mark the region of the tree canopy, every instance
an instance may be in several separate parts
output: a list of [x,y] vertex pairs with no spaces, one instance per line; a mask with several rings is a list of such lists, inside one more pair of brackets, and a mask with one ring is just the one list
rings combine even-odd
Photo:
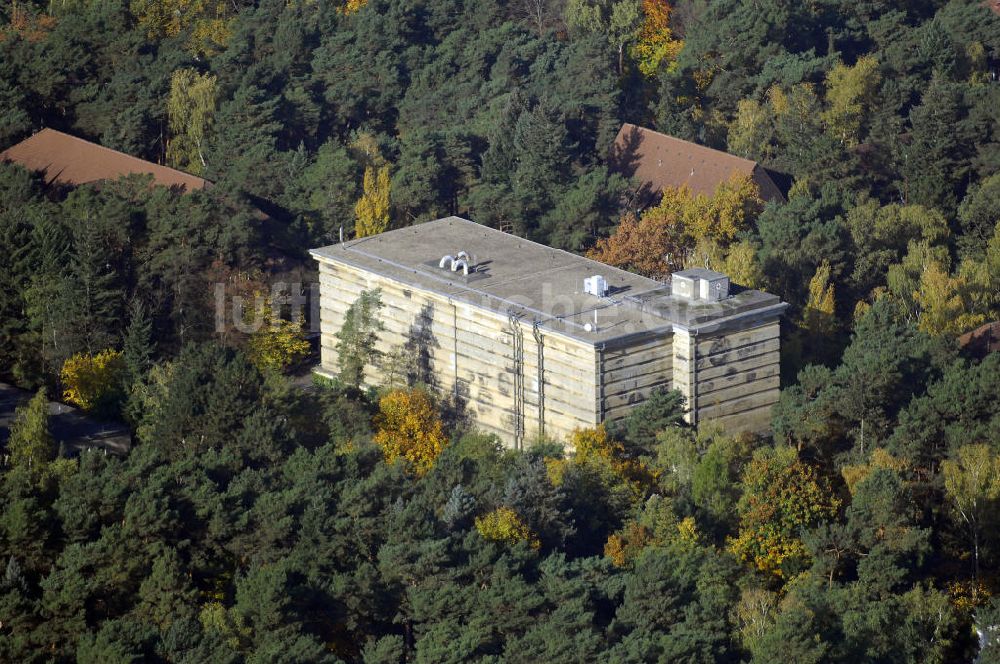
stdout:
[[[0,380],[31,390],[0,446],[0,660],[23,662],[448,662],[548,661],[695,662],[987,662],[999,659],[1000,353],[981,357],[957,347],[957,336],[1000,316],[1000,19],[977,0],[775,1],[771,0],[348,0],[341,2],[142,0],[100,2],[20,0],[0,6],[0,149],[48,126],[153,162],[199,174],[215,185],[191,193],[152,186],[147,176],[75,187],[51,184],[13,164],[0,164]],[[782,389],[770,436],[729,435],[708,423],[689,428],[679,392],[659,391],[624,418],[516,452],[468,424],[458,402],[439,398],[412,348],[384,349],[379,291],[364,291],[321,352],[339,356],[340,376],[307,379],[311,347],[300,314],[304,290],[272,288],[318,280],[307,249],[453,214],[662,280],[681,267],[705,266],[728,273],[737,287],[763,288],[791,305],[782,326]],[[670,186],[645,210],[627,195],[637,187],[607,159],[615,134],[626,121],[759,162],[788,195],[765,204],[751,179],[731,177],[708,196]],[[123,458],[89,450],[71,458],[57,448],[48,417],[48,399],[64,399],[97,416],[127,421],[135,445]],[[391,379],[362,388],[377,362]]]

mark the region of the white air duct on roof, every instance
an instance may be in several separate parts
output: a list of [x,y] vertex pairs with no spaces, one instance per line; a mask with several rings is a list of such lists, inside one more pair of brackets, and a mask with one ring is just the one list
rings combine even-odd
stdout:
[[463,271],[464,275],[468,276],[469,272],[475,269],[470,267],[471,261],[469,254],[465,251],[460,251],[454,256],[450,255],[446,255],[441,258],[439,262],[439,268],[445,269],[447,266],[452,272],[456,272],[460,267]]

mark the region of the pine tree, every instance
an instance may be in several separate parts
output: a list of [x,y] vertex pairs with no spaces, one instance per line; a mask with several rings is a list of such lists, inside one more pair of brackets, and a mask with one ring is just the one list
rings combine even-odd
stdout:
[[[3,625],[4,632],[0,642],[0,661],[29,661],[34,657],[33,652],[38,652],[34,637],[41,618],[38,614],[38,606],[30,592],[28,583],[17,557],[10,555],[5,570],[0,579],[0,615],[4,616]],[[24,557],[27,552],[21,551],[17,555]]]
[[32,240],[37,249],[37,266],[29,286],[24,292],[26,311],[31,331],[40,337],[42,358],[48,369],[56,373],[67,358],[81,349],[74,327],[77,313],[78,299],[64,287],[67,279],[67,263],[72,261],[72,240],[66,228],[50,216],[46,216],[37,220],[32,230]]
[[285,190],[288,177],[288,157],[277,151],[278,136],[283,129],[281,99],[259,85],[247,84],[236,89],[229,100],[221,102],[218,109],[211,117],[211,162],[206,166],[205,175],[227,190],[252,192],[255,196],[279,200]]
[[149,575],[142,583],[139,589],[136,613],[147,623],[164,626],[179,618],[192,616],[197,605],[197,594],[176,550],[167,546],[153,562]]
[[75,242],[69,277],[63,280],[60,289],[61,301],[74,311],[72,327],[82,349],[92,354],[109,347],[117,345],[122,316],[123,294],[118,282],[118,275],[108,260],[106,247],[96,228],[88,224],[82,224],[79,229]]
[[571,140],[560,110],[549,100],[543,99],[520,114],[513,129],[513,148],[514,168],[508,175],[513,186],[512,191],[523,211],[536,212],[544,211],[553,207],[557,192],[562,194],[560,184],[566,181],[571,160],[569,154]]
[[468,525],[469,518],[474,512],[476,504],[476,498],[465,490],[461,484],[457,484],[453,488],[442,510],[442,520],[449,529],[456,530]]
[[910,112],[911,140],[900,148],[900,170],[904,178],[903,189],[907,202],[945,210],[953,210],[957,202],[956,191],[960,183],[966,178],[969,168],[968,156],[971,152],[967,144],[967,129],[961,119],[961,98],[955,84],[936,76],[924,92],[920,104]]
[[667,428],[683,426],[684,398],[678,390],[667,391],[659,389],[652,392],[646,400],[631,410],[629,414],[619,425],[624,431],[625,447],[636,454],[652,454],[657,442],[658,435]]
[[131,300],[128,309],[129,324],[126,329],[122,353],[126,368],[127,383],[130,387],[142,381],[145,377],[152,365],[153,348],[152,337],[152,323],[140,298],[136,297]]
[[48,206],[39,200],[34,190],[34,184],[28,173],[11,168],[0,171],[0,194],[4,202],[0,207],[0,247],[4,248],[0,255],[0,372],[14,373],[17,366],[23,362],[24,350],[31,342],[24,338],[29,334],[30,324],[26,309],[25,294],[39,267],[39,255],[33,232],[34,218],[48,213]]
[[470,190],[470,204],[480,222],[495,227],[523,232],[527,221],[513,191],[513,181],[518,165],[518,149],[514,141],[514,132],[520,116],[528,108],[528,102],[519,88],[515,88],[507,97],[498,117],[486,132],[487,149],[482,153],[479,182]]
[[339,378],[349,385],[358,386],[364,381],[364,367],[380,356],[375,346],[379,333],[384,327],[378,316],[382,306],[380,289],[369,291],[364,291],[348,309],[341,329],[335,334],[338,340],[336,347],[340,369]]

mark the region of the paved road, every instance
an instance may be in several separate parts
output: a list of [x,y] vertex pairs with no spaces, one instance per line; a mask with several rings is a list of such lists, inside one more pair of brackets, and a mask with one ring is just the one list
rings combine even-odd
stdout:
[[[58,402],[49,401],[49,427],[54,439],[60,444],[65,454],[72,456],[85,449],[96,448],[118,455],[127,454],[131,444],[130,432],[124,424],[116,422],[105,422],[87,416],[77,409]],[[0,383],[0,444],[5,443],[9,436],[9,428],[14,418],[15,407],[32,398],[33,394],[4,383]]]

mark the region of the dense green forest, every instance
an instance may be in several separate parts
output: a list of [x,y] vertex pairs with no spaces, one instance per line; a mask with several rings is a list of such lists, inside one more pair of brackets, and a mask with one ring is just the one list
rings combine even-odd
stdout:
[[[217,186],[183,195],[135,177],[79,188],[51,186],[16,165],[0,164],[0,379],[38,393],[18,414],[0,459],[0,661],[7,662],[750,662],[1000,662],[1000,357],[960,350],[957,336],[1000,315],[1000,16],[978,0],[813,0],[348,0],[346,4],[285,0],[212,3],[201,0],[9,1],[0,8],[0,149],[48,126],[203,176]],[[738,283],[775,292],[792,305],[783,324],[783,389],[769,438],[687,427],[678,393],[658,393],[626,420],[514,453],[467,424],[459,406],[406,383],[364,388],[356,380],[377,330],[377,293],[358,305],[340,339],[344,374],[302,388],[308,346],[288,304],[265,299],[258,312],[272,325],[250,334],[216,320],[217,283],[225,299],[269,293],[272,282],[309,283],[308,247],[454,214],[651,275],[686,263],[722,266]],[[608,148],[625,121],[755,159],[790,178],[788,201],[763,204],[747,183],[731,182],[709,197],[669,190],[653,209],[633,209],[632,183],[608,167]],[[123,420],[134,433],[134,448],[122,459],[95,451],[62,457],[47,428],[45,398],[61,398],[99,417]]]

